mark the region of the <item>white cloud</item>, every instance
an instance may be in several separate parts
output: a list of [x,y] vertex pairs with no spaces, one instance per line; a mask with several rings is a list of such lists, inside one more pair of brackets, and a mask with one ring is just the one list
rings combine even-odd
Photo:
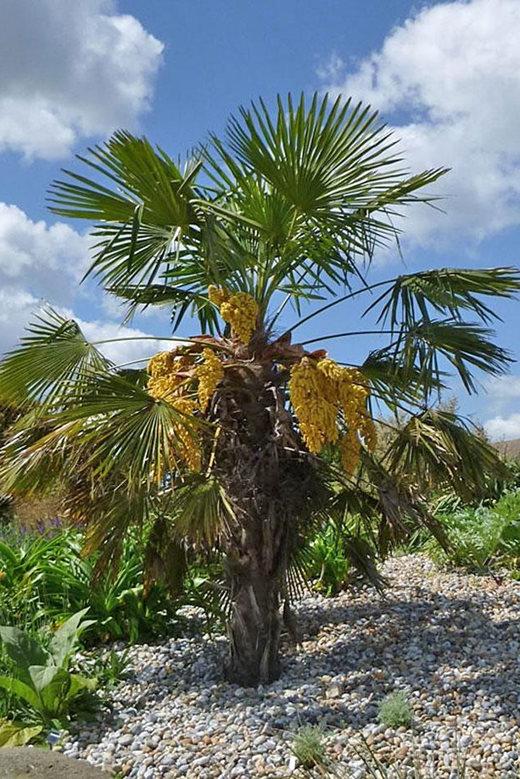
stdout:
[[[78,318],[73,312],[78,295],[78,283],[88,264],[88,248],[90,240],[67,225],[59,222],[51,225],[42,220],[34,222],[17,206],[0,203],[0,355],[14,346],[21,335],[25,326],[45,301],[65,315],[76,319],[90,340],[99,340],[117,338],[140,338],[148,334],[137,328],[123,328],[115,321],[90,321]],[[121,341],[100,346],[101,350],[118,364],[149,356],[159,350],[171,348],[171,341],[147,340]]]
[[21,279],[41,295],[45,296],[47,292],[52,293],[55,300],[67,299],[70,294],[71,281],[78,281],[85,271],[88,263],[88,255],[89,239],[64,223],[47,224],[44,220],[32,221],[18,206],[0,203],[0,284],[15,283]]
[[510,375],[494,377],[486,382],[485,387],[488,395],[492,402],[501,403],[520,398],[520,376]]
[[17,206],[0,202],[0,354],[15,343],[32,311],[44,299],[56,306],[70,305],[76,293],[78,282],[87,267],[89,239],[63,223],[48,224],[43,220],[33,221]]
[[495,441],[502,440],[508,440],[520,437],[520,413],[513,413],[508,416],[497,416],[484,423],[485,430],[490,439]]
[[[94,342],[115,339],[132,339],[97,345],[99,350],[117,365],[125,364],[139,360],[147,359],[159,351],[172,349],[175,345],[174,341],[156,338],[149,340],[149,334],[139,329],[122,326],[114,322],[86,321],[74,316],[73,312],[63,312],[76,320],[88,340]],[[138,340],[144,338],[147,340]]]
[[[447,196],[442,206],[448,215],[437,214],[429,208],[415,208],[407,226],[412,228],[414,238],[421,243],[428,243],[441,237],[468,236],[478,240],[508,226],[520,224],[520,179],[518,172],[520,157],[520,45],[520,2],[516,0],[458,0],[427,7],[391,32],[380,49],[362,62],[342,80],[334,79],[328,91],[354,96],[395,117],[394,123],[407,159],[414,170],[442,166],[452,166],[452,173],[435,185],[436,192]],[[336,54],[331,66],[337,73],[338,61]]]
[[0,356],[9,349],[15,345],[17,339],[21,334],[26,323],[32,312],[38,305],[39,301],[28,292],[16,287],[7,287],[0,284]]
[[155,74],[160,64],[163,44],[144,30],[139,21],[130,15],[119,14],[114,0],[3,0],[0,30],[0,149],[18,151],[29,157],[57,158],[66,155],[78,137],[107,133],[119,126],[132,126],[139,114],[148,108]]

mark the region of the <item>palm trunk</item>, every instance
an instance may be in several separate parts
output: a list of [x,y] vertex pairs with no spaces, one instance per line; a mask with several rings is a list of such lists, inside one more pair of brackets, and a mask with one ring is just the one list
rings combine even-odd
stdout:
[[232,583],[232,615],[228,628],[230,643],[228,659],[226,665],[226,675],[229,681],[248,687],[269,683],[277,679],[280,673],[279,649],[281,628],[280,599],[277,583],[261,572],[258,571],[235,577]]
[[227,563],[227,571],[231,600],[231,614],[228,626],[230,643],[225,672],[229,681],[245,686],[255,686],[276,680],[280,674],[279,650],[283,616],[281,607],[287,598],[287,568],[297,540],[299,527],[303,527],[309,514],[317,484],[313,466],[291,448],[292,438],[291,419],[284,410],[283,399],[275,389],[271,371],[262,367],[254,378],[250,370],[242,376],[244,390],[222,394],[217,408],[222,427],[215,459],[219,477],[234,507],[236,520],[229,525],[221,540]]

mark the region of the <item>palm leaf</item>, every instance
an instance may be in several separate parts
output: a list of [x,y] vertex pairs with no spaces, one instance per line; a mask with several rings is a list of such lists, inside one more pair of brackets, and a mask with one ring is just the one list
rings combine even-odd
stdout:
[[448,484],[460,495],[466,499],[478,499],[485,491],[486,484],[490,479],[505,478],[507,470],[496,449],[478,434],[471,424],[450,411],[429,409],[413,416],[397,432],[387,454],[388,467],[390,471],[410,476],[414,474],[419,484],[432,488],[439,488]]
[[126,285],[109,289],[110,293],[124,300],[131,301],[124,322],[128,322],[139,308],[145,310],[150,306],[157,306],[170,309],[175,332],[187,311],[198,318],[202,332],[218,333],[218,320],[215,308],[209,302],[205,286],[201,284],[200,290],[196,287],[192,289],[185,289],[179,286],[175,287],[165,284],[151,284],[147,285]]
[[49,199],[53,213],[69,217],[100,221],[93,235],[98,238],[96,255],[89,272],[100,275],[111,286],[129,283],[134,279],[149,280],[157,275],[161,266],[167,267],[168,262],[189,243],[198,239],[193,229],[200,222],[190,201],[194,198],[193,180],[200,164],[188,165],[183,173],[163,150],[155,150],[146,138],[138,138],[127,132],[118,131],[103,145],[89,149],[89,157],[79,157],[81,162],[108,182],[108,186],[71,171],[64,171],[67,178],[53,182]]
[[62,436],[79,435],[84,446],[93,446],[87,462],[100,477],[105,477],[115,470],[125,473],[128,480],[128,488],[138,487],[143,479],[157,481],[168,471],[175,470],[182,457],[180,440],[177,432],[180,425],[192,435],[196,434],[197,421],[182,414],[165,400],[156,400],[149,395],[146,390],[122,377],[114,375],[92,377],[84,388],[80,404],[74,404],[54,414],[50,422],[57,431],[32,446],[32,452]]
[[474,369],[493,375],[498,375],[504,372],[512,361],[512,356],[505,350],[495,344],[490,338],[495,334],[492,330],[473,324],[452,320],[426,320],[416,323],[410,330],[403,329],[393,346],[387,348],[386,354],[391,355],[412,370],[414,366],[421,372],[424,389],[430,388],[433,382],[440,382],[442,377],[441,361],[445,360],[458,374],[468,392],[477,390],[473,374]]
[[0,365],[0,397],[5,403],[24,404],[44,401],[47,403],[56,402],[65,395],[70,398],[81,385],[82,381],[98,372],[106,372],[112,365],[94,346],[87,341],[76,322],[65,318],[50,308],[45,310],[27,326],[27,335],[21,339],[21,345],[10,352]]
[[516,268],[505,267],[486,269],[469,269],[447,268],[430,270],[417,273],[399,276],[388,290],[383,293],[367,308],[366,313],[383,303],[378,320],[390,326],[392,330],[405,326],[410,329],[420,320],[429,321],[431,310],[435,315],[448,316],[460,319],[462,311],[469,311],[485,322],[497,317],[496,313],[479,298],[490,297],[510,298],[520,290],[520,274]]
[[[438,169],[407,178],[393,148],[396,142],[369,108],[338,100],[330,106],[327,97],[320,100],[316,94],[307,107],[303,95],[296,106],[289,94],[285,103],[279,98],[273,116],[262,101],[249,109],[241,108],[239,118],[231,118],[225,142],[213,136],[211,148],[204,151],[208,172],[214,181],[217,197],[238,204],[236,210],[253,222],[264,242],[280,249],[279,261],[284,261],[295,250],[301,264],[303,251],[314,266],[335,282],[344,277],[345,268],[352,272],[351,255],[371,256],[374,247],[397,233],[389,217],[394,216],[395,208],[418,200],[427,201],[431,199],[414,193],[433,182],[446,171]],[[269,272],[275,272],[276,264],[269,266]]]
[[176,488],[170,500],[169,509],[172,519],[172,531],[175,538],[184,539],[195,546],[211,548],[215,545],[219,538],[227,534],[231,525],[235,524],[236,518],[231,502],[224,488],[215,476],[202,474],[195,474],[186,480],[185,484]]

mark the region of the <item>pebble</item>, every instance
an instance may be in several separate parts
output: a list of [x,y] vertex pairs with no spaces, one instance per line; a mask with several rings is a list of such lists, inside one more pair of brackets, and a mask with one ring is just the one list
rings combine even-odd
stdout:
[[[62,750],[67,754],[133,779],[162,778],[221,779],[289,776],[299,769],[290,747],[295,732],[305,724],[322,726],[328,753],[339,777],[369,778],[364,759],[366,744],[384,765],[399,767],[399,776],[413,776],[417,764],[428,778],[457,779],[457,765],[466,762],[466,777],[509,779],[520,776],[520,682],[518,616],[520,585],[513,581],[438,569],[422,554],[390,558],[381,570],[391,583],[383,598],[364,585],[329,599],[316,595],[305,597],[297,607],[303,638],[300,648],[284,646],[282,678],[276,683],[246,690],[224,682],[220,671],[226,644],[224,637],[192,636],[171,639],[159,645],[137,645],[129,648],[130,675],[109,692],[109,707],[96,722],[75,726]],[[413,729],[391,728],[377,722],[378,704],[390,691],[405,691],[413,710]]]

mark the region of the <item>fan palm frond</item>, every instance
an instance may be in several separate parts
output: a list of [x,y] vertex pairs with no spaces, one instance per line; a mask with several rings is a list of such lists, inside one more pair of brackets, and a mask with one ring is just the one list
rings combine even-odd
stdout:
[[411,417],[397,432],[387,454],[388,469],[392,472],[416,478],[419,484],[433,489],[449,485],[461,496],[467,499],[477,499],[483,494],[487,480],[495,478],[505,478],[507,469],[497,450],[483,438],[477,434],[473,426],[453,412],[442,410],[428,409]]
[[361,372],[366,378],[369,385],[373,390],[374,400],[381,400],[391,411],[396,411],[404,403],[415,405],[423,400],[425,389],[428,393],[441,390],[444,386],[442,380],[444,376],[443,372],[439,371],[435,374],[425,376],[423,371],[416,365],[405,362],[389,355],[385,349],[371,351],[368,356],[359,368]]
[[218,542],[219,537],[224,535],[236,521],[235,513],[231,501],[224,488],[214,475],[194,474],[185,480],[185,483],[175,489],[169,498],[168,511],[172,519],[172,533],[175,538],[182,539],[195,546],[211,548]]
[[419,321],[428,322],[432,312],[437,316],[449,316],[459,321],[463,312],[469,312],[476,315],[485,323],[498,316],[495,311],[482,301],[479,297],[510,298],[520,290],[520,275],[519,270],[510,266],[484,269],[445,268],[429,270],[400,276],[367,309],[365,314],[383,304],[377,320],[397,331],[403,327],[411,330]]
[[432,387],[432,383],[439,383],[442,376],[442,360],[455,369],[468,393],[477,390],[473,373],[476,368],[486,374],[497,375],[505,372],[513,360],[511,355],[491,340],[495,332],[479,325],[449,319],[420,321],[409,330],[403,330],[394,344],[386,350],[387,354],[392,354],[410,368],[414,366],[419,370],[422,376],[421,381],[425,389]]
[[198,243],[197,231],[201,223],[191,202],[195,196],[194,180],[200,168],[200,163],[195,162],[182,171],[164,151],[154,149],[146,138],[138,138],[127,132],[117,131],[104,145],[91,148],[88,157],[78,157],[88,168],[107,182],[108,186],[95,180],[65,169],[66,179],[56,181],[50,191],[51,210],[58,215],[99,221],[93,235],[98,239],[96,255],[89,272],[102,276],[107,286],[117,286],[137,280],[153,281],[162,267],[193,242]]
[[428,202],[431,198],[415,193],[439,179],[446,169],[434,169],[408,178],[394,149],[396,141],[370,108],[338,100],[331,104],[326,96],[320,100],[316,94],[307,106],[303,95],[296,106],[289,94],[286,103],[279,96],[274,117],[263,102],[240,110],[240,116],[231,118],[225,142],[213,136],[213,147],[204,151],[208,172],[214,181],[216,198],[231,199],[238,204],[238,211],[251,219],[263,241],[275,249],[277,260],[268,267],[270,273],[290,256],[301,268],[303,259],[308,259],[308,270],[314,269],[334,283],[357,270],[351,256],[370,257],[374,247],[397,234],[391,218],[399,207],[417,201]]
[[[82,394],[82,402],[59,411],[52,416],[50,424],[58,426],[72,424],[75,436],[79,435],[85,444],[95,443],[95,451],[91,454],[89,462],[99,476],[104,477],[114,470],[123,471],[127,477],[129,489],[139,486],[143,478],[148,482],[161,480],[164,473],[176,469],[178,459],[182,459],[181,449],[184,445],[179,437],[179,427],[193,436],[201,423],[177,410],[165,400],[157,400],[151,397],[146,390],[119,375],[98,376],[90,381]],[[33,448],[38,449],[38,443]]]
[[57,402],[66,395],[69,399],[87,378],[109,370],[111,363],[86,339],[77,323],[48,308],[35,318],[27,327],[27,334],[21,340],[21,344],[9,353],[0,365],[0,398],[5,402],[20,404],[36,403],[44,401],[48,403]]

